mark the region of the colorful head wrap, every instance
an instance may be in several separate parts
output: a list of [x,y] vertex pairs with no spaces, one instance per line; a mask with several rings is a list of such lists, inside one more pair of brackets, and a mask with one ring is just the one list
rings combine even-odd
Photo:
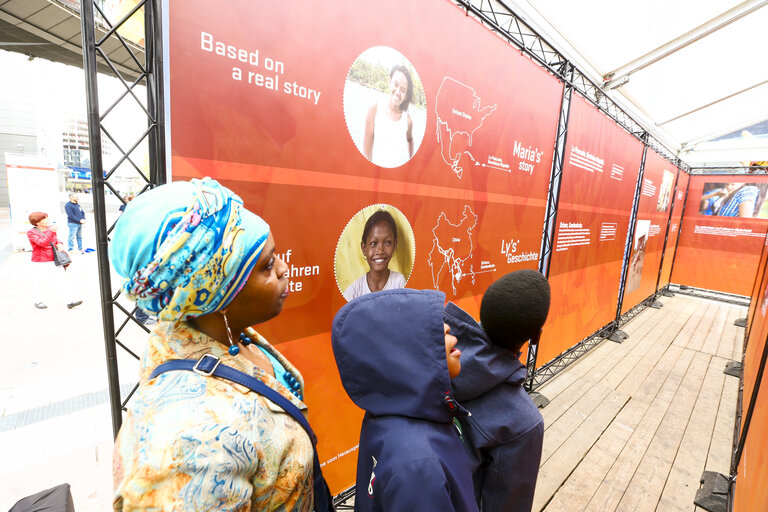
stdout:
[[116,224],[109,253],[111,262],[118,274],[127,279],[121,289],[142,309],[167,321],[179,321],[224,309],[243,287],[267,240],[270,228],[261,218],[246,210],[240,197],[210,178],[163,185],[142,194],[131,202]]

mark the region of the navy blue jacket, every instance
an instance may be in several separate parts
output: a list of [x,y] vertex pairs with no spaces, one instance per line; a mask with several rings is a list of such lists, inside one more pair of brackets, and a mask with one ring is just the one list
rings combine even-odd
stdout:
[[67,215],[68,223],[73,223],[80,224],[81,220],[85,219],[85,214],[82,208],[79,204],[68,201],[65,205],[65,211]]
[[470,411],[471,416],[460,419],[464,430],[465,447],[471,461],[476,498],[483,512],[531,512],[541,456],[544,426],[541,414],[522,386],[526,376],[526,368],[519,360],[520,354],[492,344],[482,327],[467,313],[453,303],[447,303],[444,309],[444,320],[458,340],[457,346],[461,351],[462,371],[452,382],[455,397]]
[[355,511],[394,512],[414,511],[477,512],[469,463],[453,421],[456,416],[467,412],[453,400],[446,358],[442,312],[445,294],[432,290],[397,289],[365,295],[348,303],[335,316],[332,331],[332,343],[343,386],[354,403],[366,411],[361,429],[357,467]]

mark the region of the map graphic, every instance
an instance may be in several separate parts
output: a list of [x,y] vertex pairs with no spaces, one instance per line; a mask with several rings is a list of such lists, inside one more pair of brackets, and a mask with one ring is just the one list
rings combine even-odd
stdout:
[[451,275],[451,282],[453,293],[457,293],[456,285],[465,277],[471,277],[473,284],[475,279],[475,273],[471,265],[467,271],[468,262],[472,256],[473,246],[473,231],[476,226],[478,218],[469,206],[465,205],[460,220],[455,224],[449,220],[444,212],[441,213],[433,230],[433,245],[429,254],[428,263],[431,269],[434,288],[439,289],[439,282],[444,272],[448,271]]
[[464,171],[462,160],[468,160],[475,165],[486,165],[479,162],[472,152],[472,146],[475,132],[481,128],[486,117],[492,114],[497,108],[497,104],[482,106],[481,99],[473,88],[446,76],[443,80],[437,94],[435,102],[435,108],[437,116],[437,138],[441,148],[441,155],[446,164],[450,165],[453,172],[461,179]]

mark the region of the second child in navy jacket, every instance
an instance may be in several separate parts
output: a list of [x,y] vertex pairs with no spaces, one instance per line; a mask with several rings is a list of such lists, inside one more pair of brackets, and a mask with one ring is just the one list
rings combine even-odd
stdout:
[[441,291],[398,289],[365,295],[349,303],[339,311],[333,322],[332,343],[343,386],[354,403],[366,411],[361,428],[356,481],[355,512],[401,512],[405,511],[474,512],[478,510],[475,500],[469,463],[453,420],[467,412],[454,401],[451,391],[445,334],[442,312],[445,296]]
[[458,340],[457,347],[462,351],[462,373],[452,381],[455,396],[472,414],[460,420],[464,428],[465,447],[471,460],[477,500],[484,512],[531,512],[542,449],[544,426],[542,415],[523,387],[527,372],[526,368],[519,360],[520,354],[493,344],[484,329],[466,312],[451,302],[445,305],[444,319]]

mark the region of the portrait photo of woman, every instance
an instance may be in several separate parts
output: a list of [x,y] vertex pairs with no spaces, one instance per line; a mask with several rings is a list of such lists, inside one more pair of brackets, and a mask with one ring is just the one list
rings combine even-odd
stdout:
[[374,47],[364,52],[354,61],[346,80],[344,94],[344,109],[348,127],[355,145],[368,160],[380,167],[393,168],[403,165],[413,157],[423,139],[426,123],[426,103],[423,87],[414,69],[402,55],[394,49],[385,47]]

